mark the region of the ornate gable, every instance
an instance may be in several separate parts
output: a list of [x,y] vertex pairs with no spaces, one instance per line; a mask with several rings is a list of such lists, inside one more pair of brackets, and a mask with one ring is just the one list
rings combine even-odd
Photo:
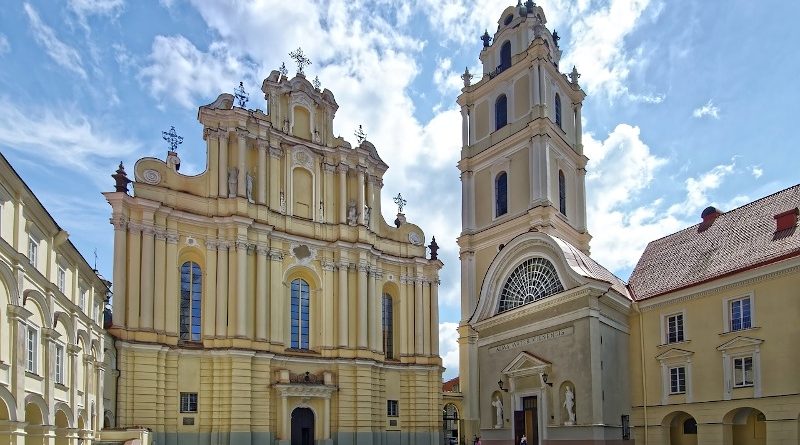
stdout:
[[741,336],[740,336],[728,341],[717,347],[717,350],[722,351],[726,351],[738,349],[751,349],[757,347],[764,342],[764,340]]

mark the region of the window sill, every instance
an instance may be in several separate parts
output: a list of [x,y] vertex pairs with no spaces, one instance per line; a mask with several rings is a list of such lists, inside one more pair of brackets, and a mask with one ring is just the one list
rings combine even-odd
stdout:
[[721,333],[718,335],[723,336],[733,334],[738,334],[744,332],[755,331],[760,330],[761,326],[752,326],[752,327],[744,329],[727,331]]
[[753,388],[754,386],[754,384],[752,383],[750,384],[737,386],[733,386],[732,389],[734,389]]
[[666,343],[665,343],[657,345],[657,347],[661,348],[668,347],[673,347],[677,345],[685,345],[691,343],[691,342],[690,338],[686,340],[676,342]]
[[292,348],[286,348],[284,352],[299,353],[313,355],[319,355],[319,352],[315,350],[310,349]]
[[25,373],[26,377],[29,377],[37,381],[41,381],[40,382],[44,380],[44,377],[41,376],[33,372],[29,371],[26,370]]
[[56,382],[54,385],[56,389],[62,390],[63,391],[67,391],[68,389],[68,387],[62,383],[60,383]]
[[686,394],[685,390],[684,392],[679,392],[669,393],[669,396],[679,396],[684,395]]

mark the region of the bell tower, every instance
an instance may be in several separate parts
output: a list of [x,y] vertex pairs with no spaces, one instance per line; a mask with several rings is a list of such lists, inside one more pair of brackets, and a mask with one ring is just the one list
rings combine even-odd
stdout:
[[[474,76],[466,70],[463,76],[464,86],[458,100],[462,116],[462,149],[459,163],[462,185],[462,231],[459,239],[461,266],[460,380],[465,393],[476,394],[478,379],[475,363],[477,356],[477,334],[468,323],[476,307],[481,284],[493,259],[506,244],[521,233],[537,231],[562,239],[588,255],[590,236],[586,227],[585,194],[585,167],[588,160],[584,155],[581,140],[581,107],[585,94],[578,85],[579,74],[575,68],[567,75],[559,70],[560,53],[558,32],[549,30],[543,9],[530,0],[505,9],[499,19],[497,29],[492,37],[487,31],[482,35],[483,46],[479,56],[484,69],[480,79],[473,83]],[[477,399],[466,399],[464,415],[468,437],[479,435]]]

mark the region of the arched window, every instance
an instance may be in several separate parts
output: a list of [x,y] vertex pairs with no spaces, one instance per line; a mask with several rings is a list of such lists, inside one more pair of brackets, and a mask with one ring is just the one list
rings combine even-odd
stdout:
[[555,111],[555,119],[556,123],[560,128],[562,127],[561,106],[561,101],[560,96],[557,92],[555,95],[554,105]]
[[506,172],[502,172],[498,174],[495,180],[495,217],[498,217],[507,213],[507,176]]
[[499,312],[504,312],[526,304],[531,303],[563,291],[564,289],[559,279],[555,268],[551,262],[541,257],[535,257],[525,261],[512,272],[506,282],[500,294]]
[[566,216],[566,192],[565,177],[563,171],[559,169],[558,181],[559,181],[558,185],[559,195],[559,210],[562,214]]
[[509,41],[505,41],[502,45],[500,51],[500,64],[498,68],[498,73],[503,71],[511,66],[511,45]]
[[503,94],[498,97],[495,104],[495,122],[496,120],[495,130],[498,130],[503,127],[507,124],[507,97]]
[[186,261],[181,267],[181,291],[180,314],[180,341],[201,341],[201,313],[202,291],[202,273],[200,267],[197,263]]
[[302,349],[309,349],[309,286],[307,282],[301,279],[296,279],[291,282],[291,348]]
[[382,316],[383,338],[383,345],[385,357],[390,359],[394,357],[393,350],[393,310],[392,297],[388,294],[384,293],[382,299]]

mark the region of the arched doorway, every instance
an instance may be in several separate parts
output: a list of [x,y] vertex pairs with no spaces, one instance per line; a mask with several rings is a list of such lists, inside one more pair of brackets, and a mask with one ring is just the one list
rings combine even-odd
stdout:
[[37,404],[30,402],[25,407],[25,421],[27,424],[25,427],[26,434],[25,439],[25,445],[41,445],[45,444],[43,435],[44,429],[43,423],[44,417],[43,412]]
[[68,433],[69,423],[66,413],[60,409],[56,411],[55,419],[56,437],[55,441],[55,445],[69,445]]
[[669,426],[669,445],[697,445],[697,422],[692,416],[684,412],[678,412],[671,414],[667,417]]
[[460,444],[459,423],[459,415],[456,405],[449,403],[444,406],[443,413],[443,426],[444,440],[443,445],[456,445]]
[[291,418],[291,445],[314,445],[314,414],[312,410],[308,408],[297,408],[292,411]]
[[748,407],[733,410],[724,417],[724,422],[726,430],[726,436],[731,437],[731,445],[766,445],[766,420],[765,416],[761,411]]

